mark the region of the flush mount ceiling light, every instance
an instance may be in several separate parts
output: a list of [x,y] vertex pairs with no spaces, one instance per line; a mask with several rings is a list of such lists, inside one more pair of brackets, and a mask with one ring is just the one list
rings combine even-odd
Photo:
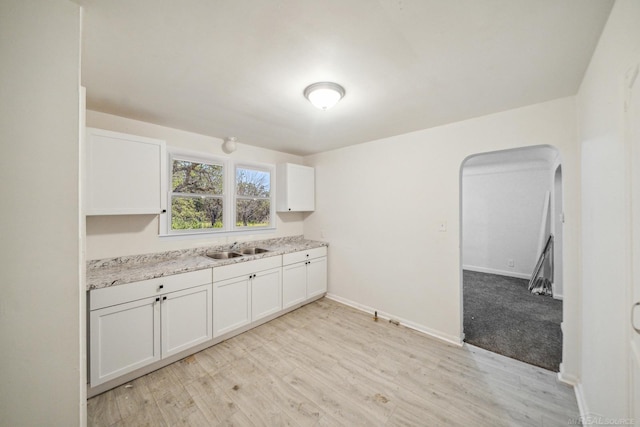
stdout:
[[322,110],[327,110],[335,106],[340,99],[345,96],[345,89],[338,84],[330,82],[320,82],[309,85],[304,91],[304,96],[316,107]]

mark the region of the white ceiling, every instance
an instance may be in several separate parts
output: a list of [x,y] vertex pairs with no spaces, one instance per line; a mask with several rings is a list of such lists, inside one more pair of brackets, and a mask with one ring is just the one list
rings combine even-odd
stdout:
[[[167,1],[147,0],[79,0],[84,7],[82,80],[87,89],[87,104],[90,109],[217,137],[235,136],[243,143],[303,155],[422,129],[575,94],[614,1],[610,0],[196,0]],[[301,95],[306,86],[317,81],[335,81],[346,88],[346,97],[330,111],[317,110]]]

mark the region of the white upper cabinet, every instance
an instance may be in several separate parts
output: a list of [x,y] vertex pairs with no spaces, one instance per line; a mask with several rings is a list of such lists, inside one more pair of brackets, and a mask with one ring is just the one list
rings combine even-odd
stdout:
[[136,136],[93,128],[87,128],[87,152],[86,214],[91,215],[146,214],[160,214],[166,207],[166,197],[162,187],[163,168],[166,168],[165,155],[165,142],[161,140]]
[[277,201],[276,206],[278,212],[311,211],[315,211],[315,170],[311,167],[288,163],[277,164]]

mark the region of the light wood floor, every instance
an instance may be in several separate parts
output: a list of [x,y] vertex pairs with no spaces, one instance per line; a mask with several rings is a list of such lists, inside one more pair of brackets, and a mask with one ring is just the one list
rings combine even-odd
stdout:
[[88,400],[89,426],[210,426],[214,425],[371,426],[430,426],[434,425],[461,426],[566,426],[569,420],[579,417],[573,389],[557,382],[555,373],[470,346],[456,347],[401,326],[396,326],[382,320],[375,322],[368,315],[327,299],[322,299],[275,320],[129,383]]

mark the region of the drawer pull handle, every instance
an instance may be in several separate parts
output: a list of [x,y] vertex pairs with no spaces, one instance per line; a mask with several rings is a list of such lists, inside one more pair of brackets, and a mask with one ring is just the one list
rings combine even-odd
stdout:
[[163,289],[164,287],[164,286],[162,283],[160,286],[159,284],[159,289]]

